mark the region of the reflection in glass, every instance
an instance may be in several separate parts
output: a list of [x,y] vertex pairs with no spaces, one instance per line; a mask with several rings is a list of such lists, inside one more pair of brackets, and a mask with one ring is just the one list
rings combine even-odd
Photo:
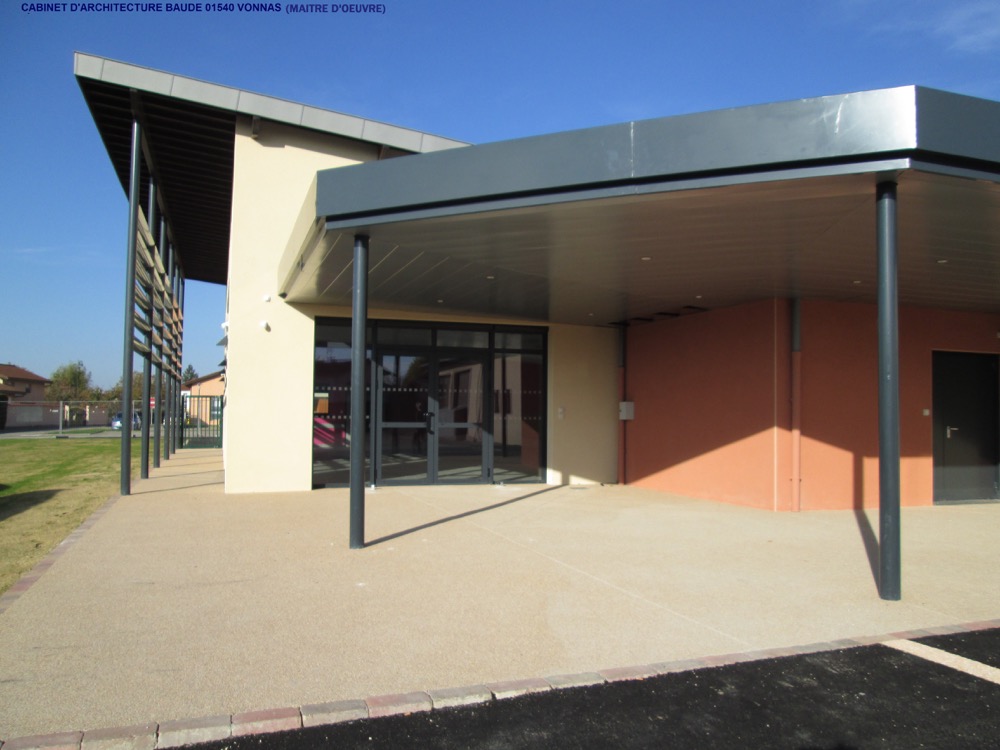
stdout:
[[[312,483],[313,487],[350,484],[350,442],[351,354],[349,325],[323,324],[316,327],[314,378],[313,437],[313,462]],[[366,388],[366,417],[370,412],[369,399]],[[366,450],[366,472],[369,462]]]
[[381,356],[381,430],[380,471],[381,481],[422,482],[429,480],[428,444],[430,381],[430,370],[425,356],[391,353]]
[[437,406],[438,480],[444,482],[462,482],[479,481],[484,478],[483,431],[484,407],[484,375],[486,370],[484,360],[478,355],[456,355],[441,356],[438,361],[436,402]]
[[417,482],[428,481],[427,432],[425,426],[416,427],[385,427],[382,431],[381,454],[381,476],[384,481]]
[[517,350],[542,351],[543,347],[543,338],[541,333],[530,333],[499,331],[496,334],[496,348],[506,350],[510,349]]
[[[497,326],[417,325],[372,321],[366,349],[366,422],[370,427],[364,445],[367,478],[378,472],[373,481],[393,483],[544,481],[545,335],[540,329]],[[317,319],[314,355],[313,486],[348,486],[350,481],[351,324],[349,319]]]
[[432,342],[432,329],[421,327],[396,327],[380,326],[378,330],[378,342],[380,347],[391,345],[430,346]]
[[494,482],[541,481],[544,394],[542,356],[535,354],[497,354],[494,358]]
[[382,356],[382,413],[381,418],[384,423],[424,422],[426,418],[428,398],[430,389],[429,382],[430,375],[426,358],[421,356],[391,354]]
[[465,330],[439,330],[437,333],[437,345],[440,347],[486,349],[489,345],[489,335],[487,331]]

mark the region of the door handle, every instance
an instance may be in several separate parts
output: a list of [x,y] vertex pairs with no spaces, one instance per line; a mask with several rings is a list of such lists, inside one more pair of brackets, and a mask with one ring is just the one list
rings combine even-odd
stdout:
[[952,437],[952,432],[956,432],[960,429],[956,427],[946,426],[946,438],[949,439]]

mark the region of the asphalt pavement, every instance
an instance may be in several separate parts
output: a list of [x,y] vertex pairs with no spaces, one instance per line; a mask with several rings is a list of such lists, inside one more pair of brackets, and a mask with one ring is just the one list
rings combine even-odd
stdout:
[[[556,690],[478,705],[362,720],[276,733],[239,737],[198,745],[199,750],[285,750],[426,748],[439,750],[523,748],[716,748],[806,748],[818,750],[944,748],[1000,748],[1000,683],[902,651],[894,645],[870,645],[781,658],[773,658],[591,686]],[[946,661],[950,655],[981,660],[1000,676],[1000,629],[913,640],[934,650],[930,655]]]

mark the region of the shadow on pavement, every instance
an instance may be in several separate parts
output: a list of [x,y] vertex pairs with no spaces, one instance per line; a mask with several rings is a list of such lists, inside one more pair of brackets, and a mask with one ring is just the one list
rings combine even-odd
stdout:
[[560,488],[557,484],[538,491],[523,495],[490,505],[450,516],[423,524],[412,528],[390,534],[368,542],[364,546],[371,546],[389,541],[433,527],[486,512],[517,503],[532,497]]
[[874,582],[878,586],[880,573],[879,552],[879,543],[878,538],[869,520],[867,515],[863,509],[855,509],[854,513],[865,550]]

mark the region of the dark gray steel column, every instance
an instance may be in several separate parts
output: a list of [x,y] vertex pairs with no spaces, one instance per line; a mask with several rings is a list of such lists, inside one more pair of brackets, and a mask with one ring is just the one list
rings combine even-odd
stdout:
[[878,325],[879,413],[879,487],[880,528],[879,561],[880,566],[879,591],[881,598],[888,600],[899,600],[901,595],[899,385],[897,259],[896,205],[897,189],[896,182],[881,182],[877,187]]
[[131,435],[134,316],[135,312],[135,273],[141,167],[141,143],[142,133],[139,121],[134,118],[132,128],[131,161],[129,192],[129,209],[127,255],[123,366],[122,377],[122,425],[120,483],[120,495],[130,495],[131,473]]
[[368,261],[369,238],[365,235],[356,235],[354,246],[354,267],[352,321],[351,415],[350,478],[350,549],[364,548],[365,516],[365,470],[364,465],[365,443],[365,378],[367,311]]

